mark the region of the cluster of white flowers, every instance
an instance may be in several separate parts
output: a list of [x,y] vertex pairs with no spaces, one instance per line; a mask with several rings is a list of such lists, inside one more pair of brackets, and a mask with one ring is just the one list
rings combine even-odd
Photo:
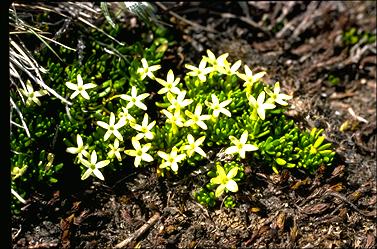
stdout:
[[[77,155],[78,161],[87,168],[81,179],[85,179],[92,174],[102,180],[103,176],[99,169],[109,164],[111,159],[116,158],[119,162],[125,154],[134,158],[134,166],[138,167],[144,162],[151,162],[155,159],[148,153],[154,145],[150,142],[142,144],[142,140],[153,140],[155,136],[154,129],[156,121],[149,122],[149,115],[145,113],[141,124],[137,124],[135,119],[128,110],[135,107],[147,112],[147,106],[142,102],[151,95],[147,93],[138,94],[137,87],[132,86],[130,94],[120,94],[111,98],[118,97],[126,101],[126,105],[121,107],[122,111],[117,115],[111,112],[109,118],[109,122],[97,121],[97,125],[105,130],[104,141],[113,138],[113,143],[109,144],[108,159],[97,162],[97,154],[95,150],[88,152],[88,145],[84,145],[81,135],[77,134],[77,147],[67,147],[67,152]],[[219,97],[211,93],[211,101],[204,101],[208,113],[203,113],[203,107],[202,103],[197,103],[193,112],[187,109],[193,103],[192,99],[186,98],[187,92],[179,88],[181,78],[175,78],[173,70],[169,70],[165,80],[154,76],[154,72],[160,69],[160,65],[149,66],[145,58],[140,61],[142,66],[137,71],[141,81],[147,77],[163,86],[157,93],[163,96],[169,103],[161,112],[166,118],[165,122],[170,124],[174,135],[183,127],[189,127],[195,131],[199,129],[207,130],[210,123],[212,124],[223,115],[231,117],[231,112],[226,108],[234,101],[230,98],[220,102]],[[256,100],[252,93],[253,85],[264,76],[266,72],[253,73],[247,65],[244,66],[244,73],[237,72],[242,64],[240,60],[232,64],[227,61],[228,54],[222,54],[217,59],[212,52],[207,49],[207,55],[203,57],[198,67],[186,64],[185,67],[190,70],[187,75],[191,77],[197,77],[198,82],[203,83],[214,72],[230,76],[235,75],[244,81],[244,90],[248,100],[250,108],[252,108],[252,118],[265,120],[266,110],[275,108],[275,104],[286,105],[291,96],[280,93],[280,84],[276,81],[273,92],[266,87],[261,91]],[[156,153],[161,159],[160,169],[168,168],[177,173],[180,162],[197,154],[204,158],[208,156],[201,147],[207,136],[202,136],[196,139],[192,134],[188,133],[187,138],[178,149],[175,145],[169,153],[160,150]],[[239,154],[241,158],[245,158],[245,152],[258,150],[257,146],[248,143],[248,132],[244,131],[239,140],[233,136],[228,136],[232,145],[224,151],[228,154]],[[81,95],[86,100],[90,99],[89,94],[85,91],[96,87],[93,83],[84,84],[81,75],[77,75],[77,85],[67,81],[66,86],[74,91],[70,97],[72,99]],[[222,182],[222,186],[216,193],[221,194],[225,188],[235,191],[237,186],[230,179],[236,175],[236,169],[226,176],[224,171],[221,177],[213,182]],[[126,149],[119,144],[124,141],[121,129],[128,125],[138,132],[131,140],[133,149]],[[31,94],[33,90],[28,88],[29,93],[25,93],[30,101],[39,102]],[[267,93],[268,98],[265,102]]]

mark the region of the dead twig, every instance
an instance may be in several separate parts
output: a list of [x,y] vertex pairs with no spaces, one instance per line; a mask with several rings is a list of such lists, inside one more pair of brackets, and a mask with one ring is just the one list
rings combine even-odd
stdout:
[[143,234],[160,219],[160,214],[161,213],[157,212],[141,227],[137,230],[136,229],[135,233],[128,238],[117,244],[114,248],[122,248],[126,247],[129,243],[136,240]]
[[164,4],[157,2],[154,3],[162,9],[162,10],[166,11],[171,15],[180,20],[190,25],[198,28],[201,29],[214,33],[219,33],[216,30],[206,27],[197,23],[191,21],[187,19],[168,9]]
[[354,204],[350,201],[344,196],[339,193],[333,191],[329,191],[325,193],[322,198],[324,198],[328,196],[331,196],[336,197],[340,199],[350,205],[350,207],[362,215],[366,217],[371,217],[371,215],[361,210]]

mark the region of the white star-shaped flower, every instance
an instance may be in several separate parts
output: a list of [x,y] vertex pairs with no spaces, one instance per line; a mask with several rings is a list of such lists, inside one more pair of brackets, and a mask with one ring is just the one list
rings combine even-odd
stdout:
[[194,101],[191,99],[185,99],[186,91],[181,91],[177,96],[173,95],[174,94],[168,93],[167,96],[168,100],[171,104],[168,108],[169,111],[173,110],[178,111],[179,111],[183,108],[191,104]]
[[224,168],[220,165],[216,165],[217,176],[216,177],[211,179],[210,182],[213,184],[219,184],[215,192],[215,197],[220,197],[223,193],[225,189],[226,189],[232,192],[237,192],[238,190],[238,186],[236,182],[231,178],[233,178],[237,175],[238,171],[238,167],[236,167],[232,168],[226,175]]
[[236,61],[233,65],[225,60],[219,64],[219,65],[218,69],[220,73],[228,75],[232,75],[237,73],[237,71],[241,65],[242,64],[241,60]]
[[80,158],[82,158],[82,156],[89,157],[89,153],[87,152],[88,146],[89,145],[84,145],[82,138],[80,135],[81,134],[77,134],[77,147],[69,147],[65,150],[69,153],[74,154],[78,154],[77,156]]
[[207,130],[207,125],[202,121],[207,120],[208,120],[212,117],[209,115],[201,115],[202,110],[202,106],[199,102],[196,107],[194,113],[191,112],[187,110],[186,109],[185,113],[190,119],[186,121],[184,125],[188,127],[193,125],[198,126],[205,130]]
[[241,136],[241,137],[239,140],[233,136],[229,136],[229,138],[234,145],[226,149],[225,152],[227,154],[232,154],[239,153],[240,156],[243,160],[245,157],[245,152],[249,151],[253,151],[258,150],[258,147],[254,145],[248,144],[246,144],[246,143],[248,139],[248,132],[246,129]]
[[104,136],[104,141],[106,141],[112,134],[121,141],[123,141],[123,137],[122,136],[118,130],[119,129],[124,126],[126,121],[124,119],[120,119],[116,125],[115,122],[115,116],[113,112],[111,112],[110,117],[109,124],[106,123],[102,121],[97,121],[97,125],[107,130]]
[[190,70],[192,71],[190,72],[188,72],[187,75],[192,76],[197,76],[201,82],[205,82],[206,80],[206,75],[213,71],[213,68],[211,67],[206,67],[207,61],[204,59],[202,59],[199,65],[199,67],[196,67],[192,65],[186,64],[185,67]]
[[169,92],[173,93],[178,95],[180,93],[180,89],[176,86],[179,84],[180,80],[180,78],[179,77],[175,79],[174,78],[174,74],[172,70],[170,69],[168,72],[166,81],[162,79],[158,78],[155,79],[158,83],[164,86],[164,87],[157,92],[159,94],[163,94]]
[[27,81],[26,84],[26,92],[24,89],[20,89],[21,93],[26,97],[27,97],[26,104],[28,106],[30,106],[33,102],[40,106],[41,104],[40,100],[38,98],[48,93],[46,92],[48,91],[44,90],[34,91],[34,90],[30,81]]
[[159,167],[162,168],[170,167],[174,172],[177,172],[178,170],[178,163],[185,159],[186,155],[184,154],[178,154],[178,149],[174,146],[171,151],[170,154],[168,154],[162,151],[158,151],[157,153],[163,160]]
[[74,98],[79,94],[84,98],[88,100],[91,99],[86,91],[88,89],[90,89],[96,87],[97,85],[93,83],[83,84],[82,76],[79,74],[77,76],[77,84],[74,84],[70,82],[66,82],[66,86],[70,89],[76,91],[71,94],[70,99],[72,99]]
[[135,136],[137,140],[139,140],[145,137],[146,138],[152,140],[154,137],[153,131],[152,133],[151,130],[154,126],[156,123],[156,121],[154,121],[148,124],[148,114],[146,113],[145,112],[144,117],[141,125],[135,123],[131,123],[130,126],[134,129],[140,132]]
[[218,117],[220,113],[224,113],[223,114],[229,117],[231,117],[231,112],[224,107],[228,105],[232,102],[232,99],[229,99],[220,103],[216,95],[211,93],[212,103],[206,100],[205,103],[209,108],[213,109],[213,115],[214,117]]
[[117,139],[114,140],[114,145],[110,144],[107,145],[109,146],[111,150],[108,153],[108,157],[110,158],[114,158],[115,155],[119,162],[120,160],[121,162],[122,158],[120,152],[121,152],[125,149],[123,148],[119,148],[119,140]]
[[239,73],[237,74],[239,78],[240,78],[245,81],[243,85],[245,88],[246,86],[246,92],[248,95],[251,94],[251,89],[254,83],[255,83],[261,79],[266,73],[264,71],[253,74],[253,73],[247,65],[245,65],[244,68],[245,74]]
[[84,180],[88,178],[92,174],[101,180],[104,180],[104,176],[103,175],[99,169],[104,167],[108,165],[110,162],[110,160],[105,160],[98,162],[97,161],[97,155],[95,150],[93,150],[91,154],[90,161],[90,162],[85,159],[81,158],[80,157],[80,162],[85,166],[88,168],[83,175],[82,174],[81,180]]
[[198,139],[195,142],[195,138],[190,134],[187,135],[188,144],[181,147],[181,150],[185,150],[188,157],[192,157],[192,156],[194,153],[195,152],[199,154],[203,157],[205,158],[206,156],[206,154],[201,147],[198,146],[202,145],[206,137],[207,136],[203,136]]
[[147,76],[151,79],[155,79],[153,72],[158,70],[162,67],[159,65],[157,65],[149,66],[147,60],[144,58],[141,59],[142,67],[143,68],[139,68],[137,71],[139,74],[141,78],[141,80],[145,79],[146,75]]
[[289,100],[293,97],[285,94],[281,94],[280,91],[280,83],[278,82],[276,82],[274,86],[274,90],[273,92],[266,87],[265,86],[264,91],[271,97],[267,100],[269,101],[270,99],[273,104],[274,102],[284,106],[288,105],[288,103],[284,100]]
[[275,105],[270,103],[266,103],[264,102],[265,98],[265,93],[263,90],[258,96],[257,101],[251,94],[248,98],[250,106],[253,108],[252,118],[254,119],[258,119],[257,118],[256,114],[258,114],[261,119],[264,120],[265,118],[265,113],[267,109],[274,109],[275,107]]
[[220,70],[218,69],[222,67],[221,65],[224,65],[226,62],[226,58],[230,55],[227,53],[225,53],[221,55],[217,58],[216,57],[213,53],[213,52],[208,49],[207,48],[207,53],[208,57],[204,57],[204,61],[205,60],[210,64],[211,64],[214,70]]
[[153,161],[153,157],[149,154],[147,153],[148,151],[151,147],[151,143],[148,143],[142,146],[141,146],[139,141],[134,137],[131,139],[134,150],[125,150],[125,152],[127,155],[135,157],[134,163],[135,167],[138,167],[142,161],[150,162]]
[[134,105],[143,110],[147,110],[147,106],[143,103],[141,101],[148,97],[150,95],[149,93],[145,93],[138,95],[137,94],[137,88],[134,86],[132,86],[131,93],[131,95],[123,94],[119,97],[125,100],[130,102],[126,104],[126,109],[128,109],[134,106]]

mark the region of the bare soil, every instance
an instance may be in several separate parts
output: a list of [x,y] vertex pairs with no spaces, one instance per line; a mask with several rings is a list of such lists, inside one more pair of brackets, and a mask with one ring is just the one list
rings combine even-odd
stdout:
[[[143,227],[145,232],[135,240],[130,240],[126,247],[139,246],[143,248],[157,247],[202,248],[212,247],[237,248],[292,248],[376,248],[377,187],[376,189],[376,43],[366,44],[362,42],[347,46],[342,39],[342,34],[352,27],[376,35],[376,1],[352,2],[316,2],[304,3],[296,2],[273,2],[164,3],[156,5],[163,21],[172,25],[169,29],[176,34],[177,44],[169,49],[163,63],[176,65],[181,72],[185,63],[197,63],[208,48],[217,55],[228,52],[233,60],[240,59],[254,70],[267,70],[270,84],[280,81],[284,91],[294,95],[291,108],[287,114],[298,122],[302,129],[323,128],[329,141],[333,142],[337,155],[333,167],[319,170],[312,177],[296,170],[283,171],[280,175],[273,174],[271,170],[250,166],[246,180],[240,187],[237,197],[239,205],[231,209],[220,207],[205,209],[193,199],[192,194],[195,187],[190,176],[180,180],[168,181],[156,177],[155,169],[144,169],[110,178],[105,184],[98,182],[83,183],[76,188],[55,190],[48,194],[36,194],[30,199],[18,217],[12,217],[13,248],[111,248],[124,240],[136,235],[137,230]],[[329,79],[330,75],[338,77],[340,82],[333,85]],[[348,129],[340,132],[340,127],[347,121]]]

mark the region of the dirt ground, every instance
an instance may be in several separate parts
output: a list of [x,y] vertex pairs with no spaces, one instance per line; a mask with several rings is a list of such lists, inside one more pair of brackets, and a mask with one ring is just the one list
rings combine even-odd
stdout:
[[[198,204],[192,197],[194,186],[190,177],[171,182],[157,178],[154,169],[140,169],[136,172],[119,176],[108,186],[97,181],[86,183],[75,189],[54,190],[51,194],[35,194],[23,209],[19,217],[12,217],[13,248],[111,248],[126,239],[130,240],[125,247],[133,247],[226,248],[314,248],[376,248],[377,187],[376,181],[376,42],[367,45],[364,41],[346,45],[342,37],[343,33],[353,27],[364,32],[376,34],[376,2],[316,2],[304,3],[296,2],[280,2],[166,3],[156,5],[163,21],[173,26],[169,28],[175,35],[178,43],[169,49],[164,59],[166,63],[174,63],[182,72],[184,63],[196,63],[208,48],[218,55],[228,52],[231,60],[240,59],[254,70],[266,69],[269,78],[266,82],[273,83],[279,80],[284,91],[294,95],[291,108],[287,114],[298,122],[302,129],[323,128],[326,136],[335,146],[337,157],[332,168],[321,169],[313,176],[306,175],[299,171],[284,171],[278,176],[265,169],[250,166],[247,177],[236,196],[240,205],[230,209],[222,207],[207,209]],[[143,234],[136,236],[140,227],[146,228]]]

